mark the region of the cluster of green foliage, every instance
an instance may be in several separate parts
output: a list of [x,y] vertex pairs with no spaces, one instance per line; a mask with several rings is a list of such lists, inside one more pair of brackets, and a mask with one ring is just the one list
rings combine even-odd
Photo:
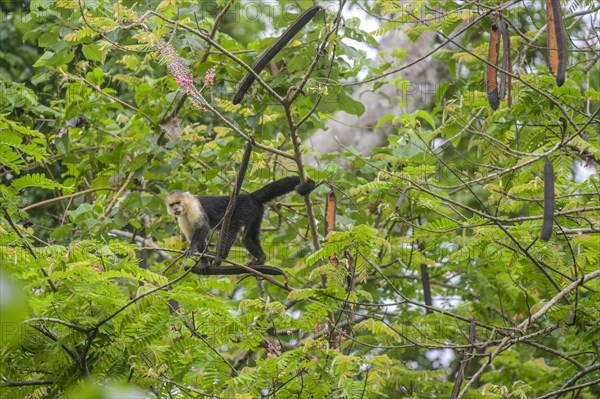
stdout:
[[[230,103],[238,83],[254,60],[310,1],[271,2],[166,0],[33,0],[2,3],[0,62],[0,264],[0,397],[38,398],[211,397],[218,398],[547,398],[552,392],[589,399],[599,396],[600,180],[596,174],[580,179],[577,164],[592,170],[600,158],[600,52],[590,16],[599,17],[595,2],[583,1],[564,11],[571,44],[566,84],[559,88],[545,65],[545,11],[524,3],[488,1],[483,8],[462,2],[355,2],[362,8],[385,19],[377,33],[364,31],[358,18],[343,18],[338,9],[352,4],[333,1],[282,51],[239,106]],[[289,196],[267,208],[262,239],[270,263],[289,275],[289,285],[238,277],[198,277],[185,270],[195,261],[177,256],[184,247],[173,219],[164,212],[163,195],[173,189],[226,196],[231,192],[248,134],[260,145],[254,149],[243,188],[247,193],[292,173],[325,182],[305,201]],[[406,85],[402,79],[387,77],[394,65],[372,61],[356,43],[377,46],[377,35],[400,29],[416,40],[425,31],[438,32],[443,43],[431,55],[447,65],[453,80],[439,84],[431,109],[387,115],[380,122],[394,125],[386,145],[365,156],[348,147],[343,153],[321,154],[301,143],[337,110],[360,116],[366,107],[352,97],[353,83],[370,82]],[[484,86],[489,28],[498,12],[510,22],[514,69],[512,106],[504,101],[495,113],[487,105]],[[199,110],[182,94],[157,46],[167,41],[189,66],[210,108]],[[538,240],[544,209],[543,169],[546,158],[554,165],[556,205],[553,235],[549,242]],[[328,184],[337,194],[336,229],[325,237],[321,230]],[[241,246],[235,246],[230,259],[241,264],[248,259]],[[205,85],[203,78],[214,67],[215,83]],[[320,159],[318,164],[304,164],[302,153]],[[405,51],[394,53],[401,65]]]

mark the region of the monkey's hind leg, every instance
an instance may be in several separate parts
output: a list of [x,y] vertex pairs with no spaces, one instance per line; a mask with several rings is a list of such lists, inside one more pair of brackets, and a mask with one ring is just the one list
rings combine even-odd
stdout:
[[260,222],[256,223],[249,224],[245,227],[243,239],[243,245],[250,253],[254,258],[249,264],[250,266],[255,265],[263,265],[266,259],[266,255],[262,249],[260,242]]
[[230,251],[230,250],[234,243],[238,232],[241,226],[237,226],[231,225],[226,237],[224,237],[221,252],[216,254],[221,260],[226,259]]

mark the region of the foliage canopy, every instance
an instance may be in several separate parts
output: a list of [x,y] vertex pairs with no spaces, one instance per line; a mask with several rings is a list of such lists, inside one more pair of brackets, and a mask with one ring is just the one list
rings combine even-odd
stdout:
[[[230,102],[237,85],[254,61],[311,1],[274,2],[163,0],[33,0],[2,3],[0,70],[0,202],[1,396],[36,398],[126,397],[307,398],[546,398],[572,394],[581,399],[598,398],[600,378],[598,296],[600,276],[600,179],[593,173],[599,160],[600,54],[597,37],[598,6],[593,1],[561,2],[569,44],[566,82],[559,88],[546,63],[546,4],[518,2],[318,2],[325,8],[281,51],[238,106]],[[309,198],[285,197],[269,205],[262,236],[270,264],[281,268],[289,275],[289,286],[278,278],[198,277],[185,268],[195,261],[178,257],[185,247],[164,208],[163,195],[174,189],[229,196],[249,136],[256,142],[243,188],[247,193],[291,173],[324,182]],[[390,63],[373,60],[365,49],[384,35],[399,31],[415,39],[430,31],[439,35],[429,54],[449,70],[450,81],[436,83],[431,107],[411,113],[392,112],[379,122],[392,127],[386,144],[365,156],[349,146],[341,153],[321,154],[305,140],[338,110],[361,116],[367,109],[353,89],[368,84],[396,83],[400,95],[406,84],[400,74],[407,49],[396,50]],[[501,16],[508,22],[512,63],[512,105],[503,100],[495,112],[488,105],[484,86],[491,25]],[[539,239],[550,179],[554,180],[552,235],[547,243]],[[328,190],[336,194],[334,232],[322,234]],[[347,9],[359,9],[378,19],[379,28],[371,33]],[[245,264],[248,256],[236,245],[230,261]],[[546,160],[552,164],[553,176],[543,172]]]

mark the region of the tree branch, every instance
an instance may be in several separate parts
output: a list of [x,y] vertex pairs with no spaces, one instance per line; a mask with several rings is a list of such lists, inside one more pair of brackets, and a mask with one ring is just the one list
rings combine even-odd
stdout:
[[250,135],[250,140],[247,142],[242,160],[238,172],[236,182],[234,186],[224,215],[221,221],[221,227],[218,238],[216,249],[216,257],[215,261],[217,266],[221,263],[224,250],[224,243],[227,239],[229,232],[231,220],[235,209],[238,195],[244,180],[252,150],[252,148],[254,137]]
[[91,188],[71,194],[52,198],[48,199],[29,205],[20,209],[23,211],[26,211],[30,209],[45,205],[49,203],[56,202],[61,200],[75,198],[87,194],[91,192],[102,191],[116,191],[116,189],[112,187],[101,187],[97,188]]
[[[30,243],[26,240],[22,234],[19,229],[13,221],[7,209],[3,208],[6,219],[11,227],[20,238],[27,248],[30,253],[33,257],[36,261],[38,258],[33,248]],[[41,271],[46,278],[50,287],[53,292],[57,292],[57,288],[54,284],[46,270],[42,267],[39,267]]]
[[16,387],[37,386],[50,385],[54,384],[54,380],[31,380],[29,381],[6,381],[0,382],[0,387],[6,388],[7,387]]

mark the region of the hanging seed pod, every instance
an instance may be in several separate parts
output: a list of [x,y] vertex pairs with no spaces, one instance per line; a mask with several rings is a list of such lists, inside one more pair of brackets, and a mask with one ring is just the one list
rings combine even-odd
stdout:
[[[325,224],[324,222],[325,230],[325,236],[326,236],[335,229],[335,219],[337,207],[337,199],[334,191],[332,189],[327,195],[325,213]],[[330,261],[334,266],[338,266],[338,260],[335,253],[330,255]]]
[[548,40],[548,65],[551,72],[555,77],[558,86],[562,86],[565,80],[567,60],[566,43],[566,34],[559,0],[546,0]]
[[[511,47],[510,38],[508,31],[508,26],[503,18],[501,24],[501,34],[503,50],[502,70],[509,73],[512,73],[511,51]],[[503,72],[501,75],[500,88],[500,99],[504,98],[506,93],[508,105],[510,107],[512,103],[512,98],[511,87],[512,77]]]
[[497,80],[497,67],[499,56],[499,48],[500,36],[497,24],[493,24],[490,35],[487,70],[486,77],[486,88],[488,101],[492,109],[496,110],[499,105],[499,100]]
[[541,240],[547,242],[550,238],[552,234],[555,205],[555,178],[553,165],[547,157],[546,159],[544,169],[544,211],[543,222],[541,230]]
[[[322,7],[318,6],[313,6],[298,17],[271,46],[269,46],[253,65],[252,70],[258,75],[269,63],[291,40],[316,14]],[[247,73],[239,85],[238,91],[237,92],[232,100],[233,104],[239,104],[255,80],[255,78],[252,74]]]

